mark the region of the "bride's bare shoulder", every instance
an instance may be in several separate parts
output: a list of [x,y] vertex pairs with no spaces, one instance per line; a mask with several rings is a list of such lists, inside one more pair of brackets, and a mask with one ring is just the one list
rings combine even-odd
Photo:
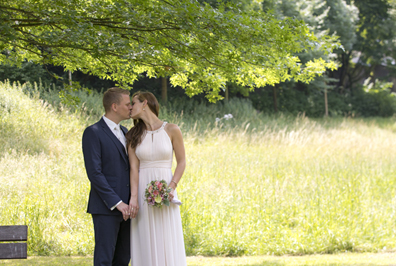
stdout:
[[180,134],[181,132],[181,131],[178,125],[170,123],[167,123],[165,126],[165,130],[170,134],[174,135],[175,134]]

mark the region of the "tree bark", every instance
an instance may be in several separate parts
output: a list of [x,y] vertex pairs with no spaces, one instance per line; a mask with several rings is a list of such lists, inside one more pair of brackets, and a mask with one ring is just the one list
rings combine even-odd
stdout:
[[168,100],[167,93],[167,78],[165,77],[161,77],[161,90],[162,102],[165,104],[167,104]]
[[68,71],[69,79],[69,85],[71,88],[72,84],[72,74],[70,70]]
[[351,55],[351,53],[349,52],[347,53],[343,53],[342,56],[342,63],[340,76],[339,83],[339,88],[341,88],[341,91],[339,92],[343,93],[343,90],[346,86],[346,78],[348,74],[349,68],[349,62]]
[[227,85],[226,84],[225,93],[225,98],[228,103],[229,100],[229,89]]
[[276,86],[277,85],[273,86],[273,93],[274,109],[275,113],[279,112],[278,111],[277,100],[277,95]]
[[325,109],[325,117],[328,117],[328,101],[327,92],[327,88],[324,89],[324,93]]

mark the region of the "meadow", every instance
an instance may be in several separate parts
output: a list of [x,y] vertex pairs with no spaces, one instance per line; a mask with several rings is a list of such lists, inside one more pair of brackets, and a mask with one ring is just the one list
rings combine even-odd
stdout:
[[[162,109],[160,115],[162,119],[180,126],[184,136],[187,158],[187,168],[177,191],[183,203],[181,210],[187,255],[233,256],[252,255],[284,255],[319,254],[345,252],[388,252],[396,249],[396,117],[386,119],[376,118],[365,119],[349,118],[309,119],[303,115],[292,117],[282,115],[270,116],[255,111],[249,102],[235,99],[228,102],[208,106],[191,102],[176,102]],[[25,224],[29,226],[28,255],[51,255],[60,256],[91,255],[93,250],[93,233],[91,217],[85,212],[90,185],[85,172],[81,149],[81,138],[84,128],[97,120],[102,114],[100,93],[79,92],[82,103],[66,107],[59,103],[57,92],[40,86],[0,83],[0,225]],[[131,128],[131,120],[123,124]],[[232,114],[233,118],[223,118],[227,114]]]

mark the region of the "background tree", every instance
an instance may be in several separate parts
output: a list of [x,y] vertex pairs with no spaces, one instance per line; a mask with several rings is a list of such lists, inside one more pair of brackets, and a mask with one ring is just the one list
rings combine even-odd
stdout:
[[[264,0],[262,3],[263,10],[267,12],[273,12],[275,16],[281,19],[292,17],[302,20],[307,24],[310,30],[314,32],[316,36],[326,36],[330,31],[327,19],[331,8],[325,0],[301,1],[279,0]],[[278,96],[279,90],[297,90],[305,93],[305,98],[308,98],[311,93],[324,94],[324,105],[323,112],[328,116],[327,91],[333,87],[329,83],[333,81],[326,73],[320,77],[316,77],[314,81],[310,84],[304,84],[293,79],[292,82],[284,82],[276,86],[272,86],[269,90],[272,92],[274,111],[276,112],[285,105],[289,106],[293,105],[291,103],[283,104],[278,107]],[[334,58],[333,54],[324,52],[323,50],[317,49],[312,49],[310,50],[305,50],[297,54],[300,59],[304,62],[308,62],[314,58],[321,58],[326,61],[328,61]],[[318,105],[314,100],[310,105]],[[301,112],[304,112],[306,107],[302,106]],[[292,96],[291,101],[297,101]]]
[[[342,91],[345,88],[352,88],[357,83],[366,77],[369,76],[376,66],[382,63],[386,63],[386,57],[391,55],[395,50],[395,46],[393,40],[395,36],[393,29],[395,25],[395,20],[390,17],[391,7],[386,0],[364,0],[360,1],[355,1],[353,5],[347,5],[344,0],[339,2],[344,3],[344,6],[336,6],[338,15],[337,14],[332,17],[332,23],[339,26],[331,31],[343,37],[341,41],[345,49],[336,51],[341,67],[336,71],[334,71],[334,77],[339,78],[338,88]],[[355,32],[352,35],[353,28]]]
[[48,1],[5,0],[0,6],[0,32],[2,36],[0,47],[3,52],[0,57],[0,62],[11,63],[20,63],[26,59],[36,62],[63,66],[67,70],[78,70],[105,78],[112,79],[120,84],[132,83],[142,73],[147,73],[148,77],[169,76],[171,84],[183,87],[188,95],[194,95],[205,91],[210,102],[220,98],[219,91],[228,81],[252,88],[280,82],[291,78],[308,83],[316,75],[323,73],[326,67],[335,68],[334,62],[317,59],[301,64],[299,58],[295,54],[305,49],[320,49],[329,53],[332,47],[329,41],[320,41],[309,30],[302,21],[291,19],[278,20],[273,15],[252,11],[242,12],[234,6],[220,4],[216,10],[208,5],[203,6],[189,0],[156,1],[136,0],[132,1],[112,0],[97,0],[88,2],[75,0],[63,1]]

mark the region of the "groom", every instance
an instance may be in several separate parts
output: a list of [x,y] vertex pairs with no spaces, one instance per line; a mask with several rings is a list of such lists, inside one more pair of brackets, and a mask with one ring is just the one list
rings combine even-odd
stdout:
[[126,150],[126,143],[125,134],[128,129],[118,124],[123,120],[129,119],[132,108],[128,91],[120,88],[114,87],[107,90],[103,96],[103,104],[105,111],[105,115],[96,123],[86,128],[83,135],[82,144],[86,171],[91,184],[91,187],[88,204],[88,213],[92,214],[95,237],[94,266],[128,266],[130,259],[130,227],[129,210],[128,206],[130,197],[130,173],[128,157]]

